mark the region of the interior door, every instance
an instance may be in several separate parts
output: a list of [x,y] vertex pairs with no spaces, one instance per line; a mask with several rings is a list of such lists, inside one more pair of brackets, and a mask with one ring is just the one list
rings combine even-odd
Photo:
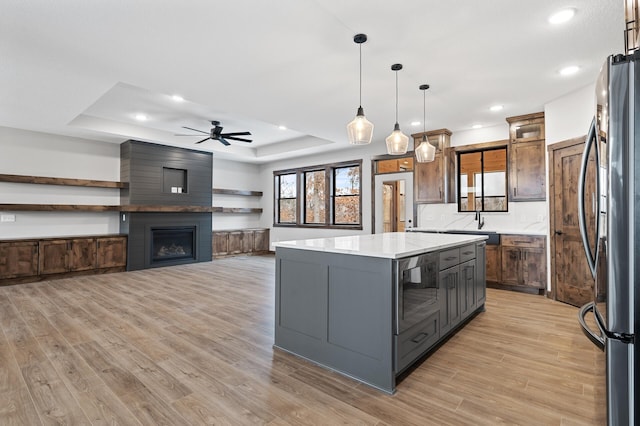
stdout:
[[[553,156],[553,167],[554,211],[553,210],[555,229],[551,229],[551,236],[554,240],[555,252],[551,254],[555,257],[555,269],[550,272],[555,275],[556,300],[576,306],[581,306],[593,300],[594,280],[587,262],[580,233],[578,214],[578,195],[577,190],[584,144],[578,144],[555,150]],[[595,174],[597,170],[595,162],[595,151],[591,152],[587,174],[585,196],[585,206],[595,206],[596,189],[595,184]],[[595,207],[586,209],[586,222],[592,224],[595,220]],[[591,238],[597,238],[592,233]]]
[[[372,226],[375,233],[381,233],[386,232],[384,229],[384,211],[384,197],[383,190],[385,182],[393,181],[398,182],[404,181],[403,186],[404,191],[397,201],[398,223],[404,223],[403,229],[412,226],[413,212],[413,186],[414,172],[401,172],[399,173],[392,173],[378,174],[374,176],[374,193],[372,194],[374,199],[372,214]],[[401,205],[401,199],[405,202]],[[399,228],[397,232],[403,232]]]

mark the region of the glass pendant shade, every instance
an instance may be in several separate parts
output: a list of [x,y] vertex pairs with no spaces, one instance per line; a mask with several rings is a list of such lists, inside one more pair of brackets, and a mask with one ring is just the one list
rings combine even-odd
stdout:
[[354,37],[354,42],[359,45],[360,56],[359,75],[359,96],[360,104],[355,118],[347,126],[347,134],[350,145],[360,145],[371,144],[374,125],[366,119],[362,106],[362,44],[367,41],[367,36],[364,34],[356,34]]
[[436,148],[428,142],[426,136],[423,136],[422,142],[415,150],[416,160],[420,163],[422,163],[434,161],[435,157]]
[[398,122],[394,125],[394,130],[386,139],[387,153],[391,155],[401,155],[406,154],[408,147],[408,137],[400,130]]
[[371,143],[372,139],[374,125],[369,121],[368,121],[364,115],[363,109],[360,105],[356,117],[347,125],[348,139],[350,144],[357,145],[362,145]]

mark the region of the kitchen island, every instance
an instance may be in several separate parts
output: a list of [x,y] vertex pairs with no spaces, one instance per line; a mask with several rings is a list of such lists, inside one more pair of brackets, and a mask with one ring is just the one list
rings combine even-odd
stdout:
[[385,233],[379,234],[291,241],[275,243],[276,251],[275,346],[389,393],[393,393],[399,375],[459,328],[476,313],[483,310],[486,291],[485,268],[485,236],[411,233]]

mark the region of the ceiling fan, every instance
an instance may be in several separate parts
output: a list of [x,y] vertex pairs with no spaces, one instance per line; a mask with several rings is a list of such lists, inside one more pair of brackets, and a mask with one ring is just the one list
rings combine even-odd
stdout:
[[[195,143],[198,144],[204,142],[210,139],[219,141],[221,143],[226,146],[231,145],[227,139],[237,141],[251,143],[252,140],[244,138],[236,137],[241,136],[251,135],[251,133],[247,131],[243,132],[238,132],[222,133],[223,128],[220,124],[220,122],[215,120],[210,122],[214,127],[208,132],[184,126],[182,126],[183,128],[209,135],[209,136]],[[175,136],[200,136],[198,135],[187,135],[181,134]]]

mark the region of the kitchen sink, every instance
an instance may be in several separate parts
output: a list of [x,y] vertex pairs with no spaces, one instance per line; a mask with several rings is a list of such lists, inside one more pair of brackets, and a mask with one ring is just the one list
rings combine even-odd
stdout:
[[488,237],[486,241],[486,245],[500,245],[500,235],[496,232],[491,231],[473,230],[446,230],[444,231],[439,231],[439,233],[456,234],[484,235]]

